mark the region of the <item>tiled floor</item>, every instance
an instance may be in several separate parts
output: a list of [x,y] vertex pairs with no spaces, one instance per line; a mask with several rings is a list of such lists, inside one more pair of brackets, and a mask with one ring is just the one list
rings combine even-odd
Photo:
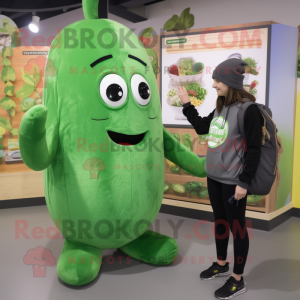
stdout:
[[[53,223],[45,206],[8,209],[0,209],[0,300],[55,300],[110,299],[135,300],[170,299],[174,300],[191,299],[215,299],[214,291],[220,287],[228,277],[221,277],[214,280],[204,281],[199,278],[200,272],[210,266],[212,261],[216,260],[215,241],[212,233],[213,223],[200,225],[199,230],[203,235],[208,234],[209,238],[201,239],[196,236],[193,229],[197,229],[197,221],[165,214],[158,214],[154,230],[173,237],[178,241],[179,249],[177,263],[167,266],[153,266],[132,259],[130,264],[124,254],[117,250],[104,250],[103,255],[103,263],[99,275],[93,283],[78,288],[67,286],[58,279],[56,272],[56,264],[52,266],[47,266],[45,277],[34,277],[33,266],[25,264],[23,260],[28,250],[41,246],[51,250],[57,262],[63,243],[63,239],[50,239],[43,233],[40,239],[34,238],[31,233],[32,228],[41,227],[45,232]],[[234,299],[293,300],[300,299],[300,219],[293,217],[287,221],[269,232],[257,230],[248,231],[250,238],[250,246],[248,259],[243,276],[247,287],[247,292]],[[21,222],[28,224],[27,237],[15,235],[15,222]],[[232,262],[233,250],[233,240],[231,235],[228,250],[228,261]],[[171,228],[178,224],[178,234]],[[233,264],[229,264],[232,272]]]

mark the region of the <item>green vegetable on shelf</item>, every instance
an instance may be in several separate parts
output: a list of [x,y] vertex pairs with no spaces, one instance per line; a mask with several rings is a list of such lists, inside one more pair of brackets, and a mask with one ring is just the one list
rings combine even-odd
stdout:
[[187,190],[194,190],[202,187],[204,184],[203,182],[191,181],[193,182],[188,182],[184,184],[184,186],[186,189]]
[[170,183],[165,181],[164,186],[164,193],[167,193],[170,189]]
[[182,140],[184,145],[191,151],[193,151],[193,142],[192,135],[188,133],[184,133],[186,134],[182,134]]
[[172,135],[176,138],[179,143],[180,141],[180,135],[177,133],[172,133]]
[[206,188],[202,188],[199,192],[199,197],[203,198],[208,196],[208,189]]
[[170,167],[170,168],[173,173],[179,173],[181,169],[181,168],[177,166],[172,166],[174,167]]
[[175,193],[184,194],[185,192],[185,187],[183,185],[179,184],[171,184],[171,188]]
[[247,198],[247,204],[257,204],[263,197],[264,196],[258,195],[248,195]]

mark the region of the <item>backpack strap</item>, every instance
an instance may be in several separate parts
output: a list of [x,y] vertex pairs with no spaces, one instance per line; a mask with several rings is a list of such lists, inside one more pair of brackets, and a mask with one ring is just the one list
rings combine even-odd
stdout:
[[266,144],[265,143],[265,139],[270,140],[270,136],[267,130],[266,129],[266,116],[262,113],[261,109],[264,109],[271,118],[272,114],[272,113],[270,109],[264,105],[263,104],[259,104],[250,100],[251,99],[244,98],[242,99],[246,102],[244,103],[239,103],[240,108],[238,112],[238,124],[242,138],[245,138],[244,123],[244,118],[246,110],[249,106],[249,105],[256,104],[263,118],[262,135],[262,145]]
[[239,107],[238,116],[237,115],[239,129],[241,134],[242,138],[245,138],[244,122],[244,118],[246,110],[249,106],[249,105],[256,104],[257,106],[257,103],[250,100],[251,99],[244,98],[242,99],[246,102],[242,103],[240,102],[236,105]]

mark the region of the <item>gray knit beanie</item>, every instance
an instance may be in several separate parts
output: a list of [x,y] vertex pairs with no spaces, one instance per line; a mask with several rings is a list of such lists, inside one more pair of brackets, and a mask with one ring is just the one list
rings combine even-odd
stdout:
[[244,90],[243,85],[244,74],[245,72],[245,68],[244,66],[248,65],[246,62],[240,59],[234,58],[230,58],[232,59],[228,59],[223,62],[219,64],[213,72],[212,76],[213,80],[215,78],[219,80],[228,86],[238,90]]

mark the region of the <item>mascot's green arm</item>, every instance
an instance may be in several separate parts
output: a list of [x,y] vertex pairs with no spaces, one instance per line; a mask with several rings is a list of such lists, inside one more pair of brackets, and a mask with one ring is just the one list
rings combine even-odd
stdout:
[[21,120],[19,131],[19,144],[20,152],[22,159],[27,166],[31,169],[38,171],[43,170],[47,168],[51,162],[56,152],[58,143],[58,122],[54,122],[46,128],[46,123],[48,111],[44,105],[36,105],[26,112]]
[[182,144],[170,133],[166,130],[164,126],[163,127],[164,151],[165,158],[169,160],[181,168],[195,176],[203,178],[207,176],[205,169],[206,157],[200,159],[195,153],[191,151]]

